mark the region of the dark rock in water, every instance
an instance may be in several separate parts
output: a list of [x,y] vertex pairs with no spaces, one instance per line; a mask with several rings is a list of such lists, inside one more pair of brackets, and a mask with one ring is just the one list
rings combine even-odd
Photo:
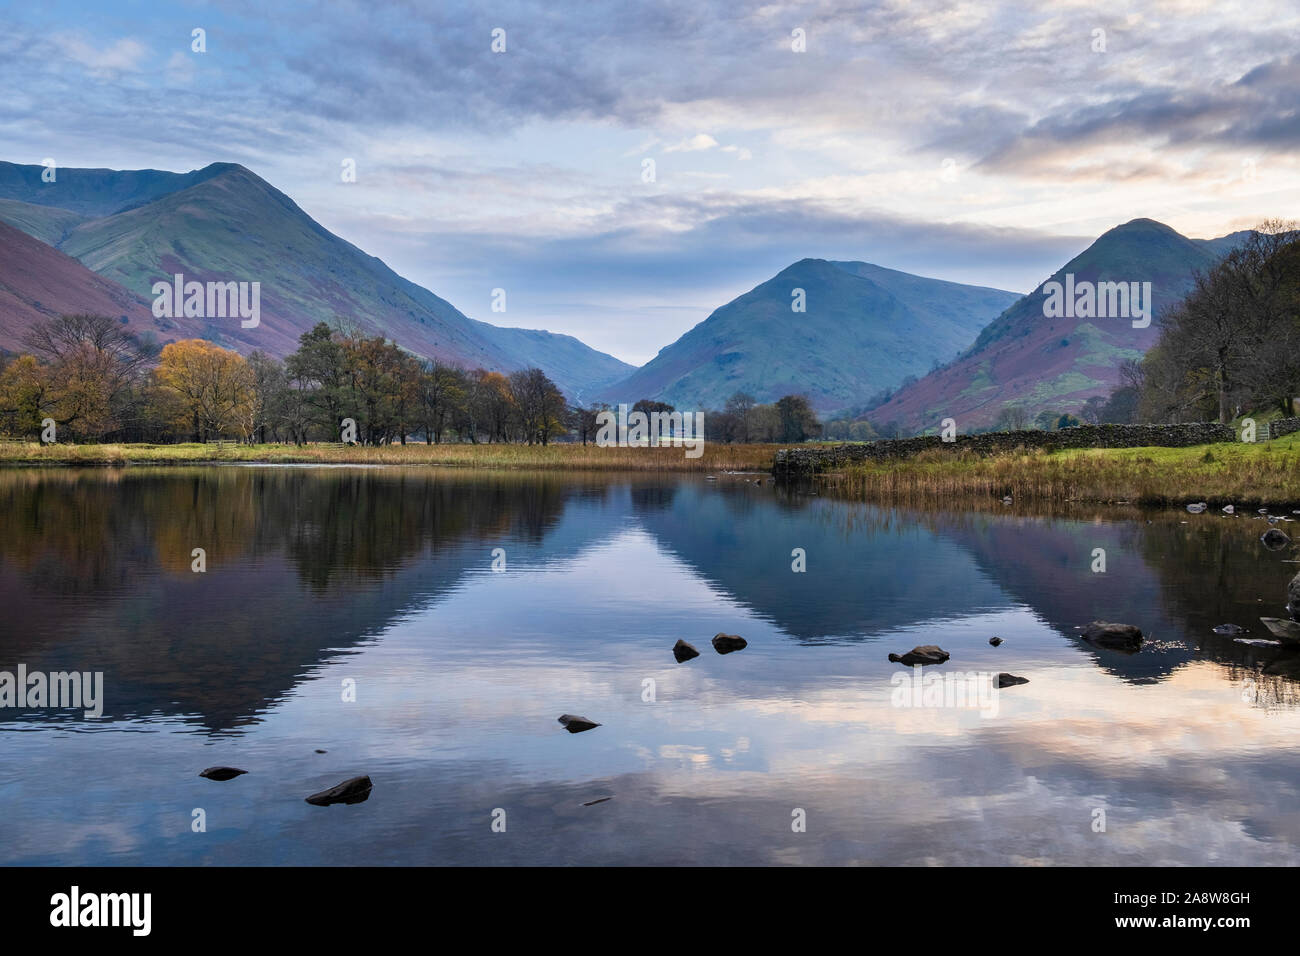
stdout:
[[747,645],[747,641],[743,638],[737,635],[732,635],[723,633],[719,633],[712,638],[712,645],[719,654],[725,654],[744,649]]
[[683,640],[679,639],[673,647],[673,652],[676,662],[681,663],[699,656],[698,650],[688,643]]
[[1194,503],[1186,505],[1186,509],[1189,513],[1196,514],[1203,513],[1207,507],[1207,503],[1201,502],[1203,503]]
[[1288,583],[1287,590],[1287,610],[1294,617],[1300,614],[1300,574],[1298,574]]
[[1234,636],[1247,633],[1247,629],[1235,624],[1229,623],[1216,626],[1212,629],[1215,634],[1223,636]]
[[1290,538],[1283,532],[1279,529],[1273,528],[1269,528],[1261,537],[1261,541],[1265,546],[1271,550],[1277,550],[1285,547],[1290,542]]
[[1002,638],[994,636],[989,639],[989,644],[995,647],[999,646],[1004,642]]
[[1300,644],[1300,624],[1290,620],[1264,617],[1260,619],[1272,635],[1284,643],[1292,645]]
[[347,780],[335,786],[305,798],[309,804],[320,806],[328,806],[336,803],[353,804],[363,802],[370,797],[372,789],[372,782],[368,776],[359,776]]
[[891,662],[903,663],[908,666],[919,664],[925,665],[932,664],[939,664],[948,661],[950,654],[936,645],[925,645],[915,647],[910,651],[902,655],[891,653],[888,658]]
[[1140,649],[1143,639],[1142,631],[1137,626],[1100,621],[1093,621],[1083,629],[1083,635],[1086,640],[1099,646],[1111,649],[1134,652]]
[[584,717],[568,714],[559,716],[558,721],[571,733],[578,733],[596,728],[601,725]]
[[316,748],[315,753],[319,754],[323,754],[327,753],[327,751],[322,749],[317,749]]
[[1028,683],[1028,679],[1005,672],[1002,672],[997,675],[997,688],[1003,688]]
[[241,769],[231,767],[219,766],[208,768],[202,771],[198,776],[218,781],[226,781],[248,772]]

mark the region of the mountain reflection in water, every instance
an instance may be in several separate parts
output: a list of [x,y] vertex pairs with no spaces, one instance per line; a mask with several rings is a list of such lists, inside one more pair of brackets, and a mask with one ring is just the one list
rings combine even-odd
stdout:
[[[1296,549],[1264,550],[1261,520],[1109,508],[1036,513],[1003,507],[922,511],[857,504],[725,478],[500,473],[437,469],[223,467],[0,471],[0,669],[103,671],[104,718],[87,721],[79,712],[0,710],[0,831],[6,863],[432,863],[1295,864],[1299,859],[1297,657],[1212,634],[1215,624],[1237,623],[1265,637],[1259,616],[1281,616]],[[1001,691],[994,717],[969,708],[894,707],[890,653],[933,642],[953,656],[928,674],[1011,671],[1030,683]],[[1137,655],[1089,647],[1074,629],[1097,617],[1137,624],[1152,638]],[[366,803],[322,809],[302,798],[363,773],[375,783]],[[719,630],[745,636],[748,648],[722,657],[708,643]],[[603,726],[572,736],[555,721],[562,712],[585,715]],[[196,775],[217,763],[249,771],[221,784]],[[678,666],[670,648],[681,637],[702,655]],[[208,832],[191,832],[191,812],[204,808]],[[207,572],[191,571],[192,549],[206,550]],[[506,810],[506,833],[491,830],[494,809]],[[806,811],[807,832],[791,830],[794,810]],[[1091,571],[1096,548],[1105,550],[1106,573]],[[800,547],[808,570],[791,570]]]

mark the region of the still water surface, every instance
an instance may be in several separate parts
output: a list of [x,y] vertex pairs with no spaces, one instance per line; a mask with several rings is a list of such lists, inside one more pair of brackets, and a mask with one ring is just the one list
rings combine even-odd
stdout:
[[[103,671],[104,717],[90,721],[78,712],[0,710],[0,861],[9,864],[1294,864],[1300,861],[1300,659],[1212,634],[1211,627],[1232,621],[1264,636],[1258,616],[1280,616],[1297,550],[1267,551],[1258,542],[1264,521],[1109,508],[1040,514],[1002,507],[964,511],[891,509],[782,490],[738,478],[492,474],[431,469],[223,467],[0,471],[0,669]],[[903,701],[887,654],[934,642],[953,657],[924,675],[1015,673],[1030,681],[997,694],[995,710]],[[1138,624],[1154,638],[1134,656],[1090,648],[1073,629],[1097,617]],[[353,806],[310,807],[303,797],[361,773],[375,782],[371,799]],[[708,643],[719,630],[745,636],[749,648],[722,657]],[[588,716],[603,726],[572,736],[555,721],[562,712]],[[198,778],[199,770],[224,763],[249,772],[227,783]],[[702,655],[678,666],[670,648],[681,637]],[[193,548],[206,549],[207,572],[191,571]],[[792,571],[794,548],[806,553],[806,572]],[[504,549],[505,570],[493,571],[493,549]],[[207,832],[191,827],[201,807]],[[1107,570],[1091,570],[1101,547]]]

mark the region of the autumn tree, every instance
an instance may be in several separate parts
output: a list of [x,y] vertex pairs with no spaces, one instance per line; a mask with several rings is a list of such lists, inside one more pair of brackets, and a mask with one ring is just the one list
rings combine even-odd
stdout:
[[172,394],[177,401],[182,423],[191,427],[196,441],[201,441],[211,436],[219,437],[231,430],[237,430],[246,438],[251,438],[255,387],[254,376],[246,360],[236,353],[199,338],[171,343],[164,347],[155,375],[160,388]]
[[488,441],[507,441],[512,421],[515,416],[515,408],[509,381],[503,374],[479,368],[467,375],[465,411],[471,434],[481,431],[487,435]]
[[43,420],[49,417],[55,405],[50,369],[40,364],[33,355],[20,355],[7,362],[0,371],[0,433],[12,436],[35,436],[40,432]]
[[566,403],[563,394],[541,369],[533,367],[512,373],[509,377],[510,392],[517,410],[523,435],[528,444],[548,444],[551,437],[564,429]]
[[119,321],[105,316],[77,314],[61,316],[37,323],[29,331],[25,341],[34,356],[48,366],[51,395],[55,398],[48,412],[58,426],[75,436],[96,440],[118,426],[121,402],[152,356],[137,340],[123,329]]

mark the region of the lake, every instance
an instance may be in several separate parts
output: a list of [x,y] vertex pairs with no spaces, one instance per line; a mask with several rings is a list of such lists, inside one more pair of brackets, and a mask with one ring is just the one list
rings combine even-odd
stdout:
[[[7,864],[920,864],[1252,865],[1300,863],[1300,657],[1214,635],[1213,626],[1234,622],[1265,638],[1259,616],[1281,616],[1297,551],[1262,547],[1262,519],[1106,507],[1035,510],[996,503],[937,509],[889,508],[755,483],[756,476],[518,474],[442,468],[196,467],[0,471],[0,670],[103,672],[102,717],[67,709],[0,709],[0,859]],[[1133,655],[1090,647],[1075,629],[1098,618],[1140,625],[1149,641]],[[303,798],[361,773],[374,781],[367,801],[312,807]],[[923,644],[940,644],[952,659],[916,673],[886,658]],[[744,636],[747,648],[723,656],[709,642],[718,631]],[[562,714],[584,715],[602,726],[571,735],[556,720]],[[197,776],[215,764],[248,771],[224,783]],[[995,692],[991,680],[1002,670],[1030,681]],[[701,655],[678,665],[671,649],[682,638]]]

